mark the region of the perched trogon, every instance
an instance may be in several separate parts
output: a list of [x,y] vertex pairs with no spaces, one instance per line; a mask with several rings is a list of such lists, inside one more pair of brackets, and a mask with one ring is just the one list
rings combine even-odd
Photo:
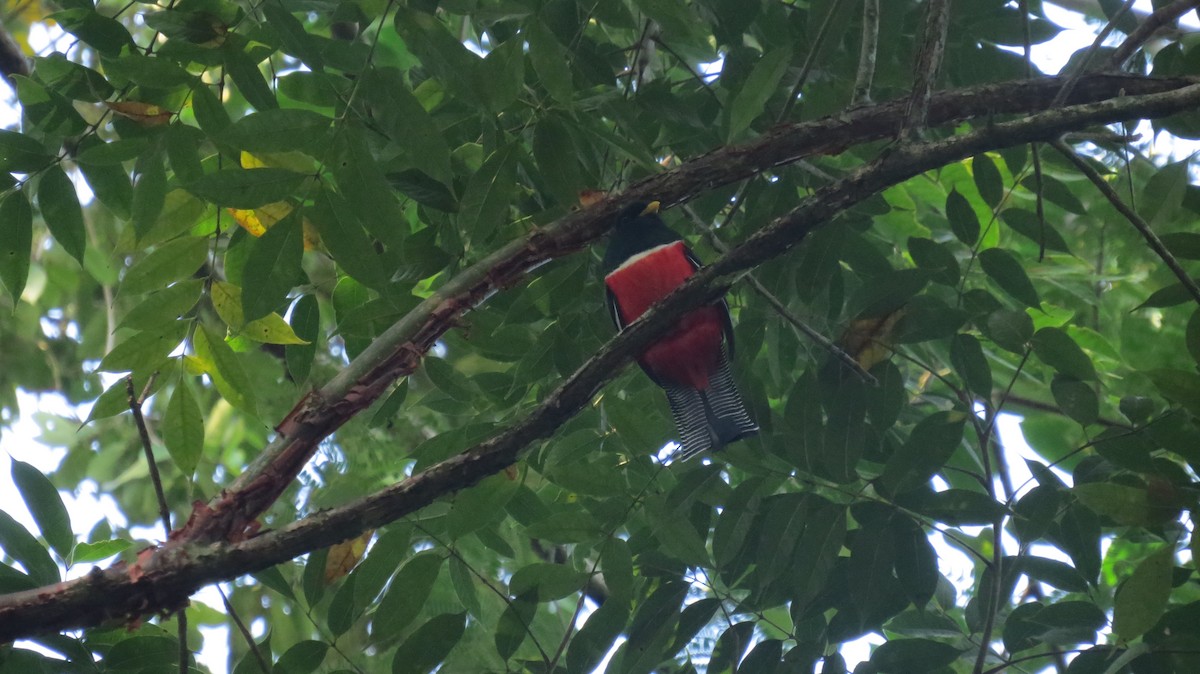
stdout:
[[[663,337],[646,349],[637,359],[640,366],[652,380],[666,391],[682,447],[676,458],[687,459],[707,450],[715,450],[760,430],[748,413],[731,375],[730,356],[734,346],[731,320],[727,304],[723,301],[690,311]],[[608,307],[619,331],[689,278],[701,264],[679,235],[665,225],[658,213],[660,203],[634,203],[619,212],[603,262]]]

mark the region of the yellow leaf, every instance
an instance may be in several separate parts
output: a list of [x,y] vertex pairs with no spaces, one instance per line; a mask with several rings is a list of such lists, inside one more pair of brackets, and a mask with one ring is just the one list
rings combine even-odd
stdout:
[[898,321],[904,316],[905,310],[902,308],[885,316],[853,321],[839,339],[838,345],[856,360],[864,370],[869,370],[877,364],[887,360],[892,353],[891,336]]
[[239,333],[239,336],[259,342],[274,344],[310,344],[297,336],[289,324],[277,313],[272,313],[246,324]]
[[[251,235],[257,238],[291,213],[294,209],[293,205],[288,202],[276,202],[267,204],[256,209],[227,209],[237,223]],[[302,222],[304,250],[309,251],[322,248],[318,232],[310,220],[304,218]]]
[[329,584],[346,575],[354,568],[361,559],[366,550],[367,546],[376,531],[372,529],[356,538],[331,546],[327,555],[324,573],[324,582]]
[[132,101],[119,101],[115,102],[105,102],[106,106],[115,113],[132,120],[140,125],[150,127],[166,125],[170,122],[173,112],[154,104]]
[[194,355],[184,355],[183,360],[184,366],[187,373],[194,376],[198,376],[203,374],[211,368],[211,364],[204,360]]

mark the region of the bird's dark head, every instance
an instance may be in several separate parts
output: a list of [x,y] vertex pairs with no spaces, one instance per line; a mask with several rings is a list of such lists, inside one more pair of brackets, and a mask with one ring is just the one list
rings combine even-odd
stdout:
[[619,211],[604,259],[604,268],[606,274],[631,256],[653,247],[679,240],[679,235],[667,227],[659,215],[660,201],[634,202]]

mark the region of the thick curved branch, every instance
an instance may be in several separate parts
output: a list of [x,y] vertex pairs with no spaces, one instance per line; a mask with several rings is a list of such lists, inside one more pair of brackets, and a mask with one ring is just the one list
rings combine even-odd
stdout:
[[[414,372],[426,351],[466,313],[493,293],[514,284],[544,262],[574,252],[603,235],[617,209],[633,201],[656,199],[668,205],[684,202],[710,190],[807,157],[835,154],[855,145],[896,135],[904,123],[907,100],[864,107],[817,121],[777,126],[749,144],[723,147],[633,185],[620,195],[573,214],[506,245],[458,275],[380,336],[328,384],[302,399],[277,427],[278,434],[234,483],[209,503],[195,508],[186,526],[172,537],[172,543],[237,540],[253,533],[257,519],[291,483],[324,438],[377,399],[398,378]],[[975,117],[1014,113],[1026,114],[1046,109],[1061,87],[1061,80],[1049,78],[1032,82],[1014,82],[934,94],[928,105],[927,124],[939,125]],[[1076,104],[1177,90],[1193,83],[1188,79],[1158,79],[1118,75],[1093,75],[1082,77],[1067,103]]]
[[791,212],[769,224],[697,274],[601,349],[523,420],[471,448],[375,494],[238,543],[186,544],[167,546],[150,556],[136,575],[124,566],[96,572],[82,579],[0,597],[0,643],[39,632],[91,626],[107,620],[178,607],[193,592],[207,584],[262,569],[355,536],[416,511],[513,464],[531,443],[549,436],[590,401],[597,391],[650,342],[670,327],[684,312],[723,294],[733,275],[779,256],[797,245],[810,231],[833,221],[840,213],[884,189],[932,169],[985,152],[1022,143],[1051,140],[1066,131],[1138,117],[1159,117],[1200,106],[1200,83],[1164,93],[1133,96],[1039,113],[1014,121],[990,125],[972,133],[936,141],[905,144],[840,180],[818,190]]

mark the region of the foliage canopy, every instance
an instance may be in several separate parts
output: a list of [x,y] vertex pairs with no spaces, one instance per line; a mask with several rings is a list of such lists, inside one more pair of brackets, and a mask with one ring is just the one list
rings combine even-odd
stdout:
[[[63,0],[10,5],[3,23],[22,46],[38,23],[64,34],[9,77],[23,120],[0,136],[0,420],[16,418],[18,391],[61,395],[85,420],[35,413],[43,443],[67,449],[51,475],[14,460],[12,474],[38,531],[0,512],[0,640],[26,637],[53,653],[0,645],[0,672],[174,671],[201,642],[198,626],[233,625],[231,616],[197,603],[171,614],[199,586],[225,580],[232,613],[269,628],[254,647],[230,629],[236,671],[590,672],[619,644],[607,668],[615,672],[844,672],[838,646],[873,631],[887,638],[855,672],[1200,672],[1200,597],[1190,556],[1200,451],[1200,293],[1191,277],[1200,258],[1194,161],[1153,154],[1151,135],[1200,136],[1200,47],[1177,32],[1148,39],[1197,3],[1160,1],[1149,16],[1100,0],[1094,21],[1115,28],[1110,46],[1083,50],[1057,81],[1035,72],[1022,49],[1058,34],[1038,0],[810,0],[359,0],[190,0],[155,5]],[[707,460],[666,465],[658,456],[673,432],[661,392],[637,370],[617,367],[676,315],[732,282],[738,379],[763,433]],[[657,195],[673,205],[666,218],[714,268],[645,328],[611,341],[592,244],[621,203]],[[76,535],[58,493],[93,481],[127,518]],[[1022,414],[1031,480],[1013,480],[1018,450],[998,443],[994,425],[1001,410]],[[157,471],[176,534],[147,553],[130,528],[158,523]],[[66,570],[124,563],[48,593]],[[966,573],[940,561],[932,541],[970,561]],[[838,342],[863,371],[856,372],[809,332]],[[610,193],[581,206],[581,191]]]

